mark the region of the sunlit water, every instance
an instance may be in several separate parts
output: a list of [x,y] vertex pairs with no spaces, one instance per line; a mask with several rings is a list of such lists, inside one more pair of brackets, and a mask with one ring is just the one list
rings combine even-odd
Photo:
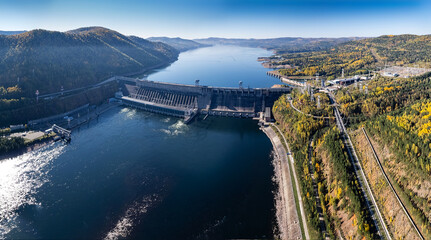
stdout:
[[73,131],[71,144],[55,143],[33,152],[14,158],[0,161],[0,238],[17,239],[35,239],[201,239],[254,238],[271,237],[274,225],[273,184],[271,180],[273,173],[270,156],[271,143],[252,120],[221,118],[209,118],[186,125],[178,119],[127,108],[118,107],[107,112],[96,121]]

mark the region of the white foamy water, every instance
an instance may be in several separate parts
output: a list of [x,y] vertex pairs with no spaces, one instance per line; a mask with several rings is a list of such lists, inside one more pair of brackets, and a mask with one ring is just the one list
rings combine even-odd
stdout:
[[177,122],[169,126],[168,129],[162,129],[160,130],[168,135],[173,136],[178,136],[179,134],[183,134],[189,129],[188,125],[183,122],[182,120],[178,120]]
[[21,207],[27,205],[41,205],[37,201],[34,196],[42,185],[49,181],[47,174],[50,170],[50,163],[63,152],[65,145],[51,144],[40,149],[17,157],[0,161],[0,238],[4,238],[10,231],[16,227],[15,221],[17,216],[16,211]]
[[134,118],[134,117],[136,114],[136,109],[130,108],[124,108],[119,112],[124,113],[125,113],[125,115],[126,119],[130,119]]
[[107,240],[113,240],[121,238],[126,238],[130,233],[133,229],[134,225],[138,224],[137,220],[141,215],[146,213],[151,206],[156,202],[160,200],[157,194],[152,194],[154,195],[147,196],[142,199],[142,201],[136,201],[129,207],[121,218],[117,223],[113,229],[108,232],[104,239]]

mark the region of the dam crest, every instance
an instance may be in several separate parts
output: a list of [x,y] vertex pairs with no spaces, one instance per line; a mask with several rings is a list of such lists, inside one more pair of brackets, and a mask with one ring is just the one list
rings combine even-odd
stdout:
[[213,116],[239,117],[250,118],[270,118],[273,104],[282,94],[290,93],[291,88],[287,87],[275,88],[243,88],[217,87],[194,85],[188,85],[158,82],[146,80],[138,80],[133,78],[123,77],[114,77],[120,86],[120,91],[115,96],[122,101],[124,105],[156,113],[184,118],[186,123],[190,122],[196,115],[201,114]]

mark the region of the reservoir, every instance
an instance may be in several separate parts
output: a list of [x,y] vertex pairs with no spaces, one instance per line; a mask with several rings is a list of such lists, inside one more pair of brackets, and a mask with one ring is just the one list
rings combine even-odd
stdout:
[[[0,238],[51,239],[195,239],[272,238],[275,222],[273,170],[271,153],[272,147],[270,140],[258,129],[257,122],[248,119],[216,118],[199,119],[190,125],[183,124],[182,120],[119,106],[103,114],[98,119],[73,131],[71,144],[55,143],[15,158],[0,161]],[[148,80],[193,84],[196,79],[200,79],[202,85],[237,87],[239,79],[243,81],[244,87],[267,87],[279,82],[266,76],[266,70],[256,61],[257,57],[271,55],[267,50],[226,46],[215,46],[182,53],[177,62],[148,76]]]
[[147,78],[148,80],[173,83],[194,85],[196,80],[200,80],[200,85],[220,87],[238,87],[239,81],[243,81],[243,87],[258,88],[270,87],[275,84],[280,84],[280,80],[266,75],[267,69],[263,68],[260,62],[256,61],[258,57],[267,57],[273,54],[269,51],[258,48],[253,48],[233,46],[217,45],[216,46],[201,48],[185,52],[180,54],[179,59],[168,67],[157,71],[151,74]]

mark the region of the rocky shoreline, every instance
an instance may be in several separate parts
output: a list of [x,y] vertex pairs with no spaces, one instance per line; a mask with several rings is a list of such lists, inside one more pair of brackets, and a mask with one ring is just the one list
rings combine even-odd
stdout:
[[262,127],[261,129],[268,137],[270,139],[274,149],[273,154],[274,180],[278,186],[278,190],[275,195],[276,217],[278,228],[278,233],[275,233],[279,239],[302,239],[301,228],[299,224],[299,219],[296,207],[289,167],[287,156],[287,154],[280,139],[271,127]]

